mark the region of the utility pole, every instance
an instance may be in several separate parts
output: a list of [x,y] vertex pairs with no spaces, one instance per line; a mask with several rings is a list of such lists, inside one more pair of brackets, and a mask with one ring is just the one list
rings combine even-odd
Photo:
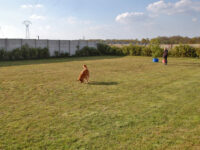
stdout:
[[28,39],[30,38],[29,27],[31,24],[32,23],[28,20],[26,20],[22,23],[25,25],[26,30],[26,34],[25,38]]

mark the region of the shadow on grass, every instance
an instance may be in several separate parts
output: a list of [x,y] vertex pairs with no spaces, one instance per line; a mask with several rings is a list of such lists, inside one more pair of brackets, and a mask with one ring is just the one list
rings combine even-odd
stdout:
[[92,81],[87,84],[94,85],[116,85],[120,83],[116,82],[100,82]]
[[124,56],[92,56],[90,57],[75,57],[59,58],[52,58],[46,59],[30,60],[26,60],[10,61],[0,61],[0,67],[16,66],[25,65],[43,64],[54,63],[58,63],[76,61],[83,61],[98,60],[109,59],[120,58]]

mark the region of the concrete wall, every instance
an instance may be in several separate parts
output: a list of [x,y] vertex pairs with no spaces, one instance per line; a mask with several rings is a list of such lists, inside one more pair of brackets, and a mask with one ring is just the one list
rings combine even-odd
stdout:
[[16,48],[21,48],[22,44],[22,40],[20,39],[6,39],[6,45],[5,49],[8,51],[11,51]]
[[1,48],[6,49],[6,39],[0,39],[0,49],[3,49]]
[[74,40],[70,41],[70,55],[74,55],[78,49],[79,43],[79,41],[77,40]]
[[36,48],[36,40],[32,39],[28,40],[29,39],[23,39],[22,41],[22,45],[26,45],[26,44],[30,46],[28,47]]
[[48,40],[36,40],[36,48],[43,48],[48,47]]
[[60,43],[60,52],[63,53],[70,53],[70,41],[65,40],[61,40]]
[[78,49],[81,49],[86,46],[93,47],[97,47],[97,42],[90,41],[84,40],[45,40],[27,39],[0,39],[0,49],[2,49],[2,48],[8,51],[12,51],[13,49],[20,48],[24,45],[26,44],[33,48],[43,48],[47,47],[49,50],[51,56],[54,56],[56,50],[57,51],[63,53],[69,53],[71,56],[75,54]]
[[49,40],[48,43],[48,47],[50,54],[50,56],[54,56],[55,51],[60,51],[59,48],[60,50],[59,45],[59,41],[57,40]]

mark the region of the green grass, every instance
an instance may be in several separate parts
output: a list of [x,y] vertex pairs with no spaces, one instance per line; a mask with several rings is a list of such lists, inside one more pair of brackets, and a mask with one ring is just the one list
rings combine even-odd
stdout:
[[[200,148],[200,60],[188,58],[169,58],[169,63],[167,67],[160,63],[152,63],[151,57],[89,57],[87,58],[79,58],[57,59],[27,61],[5,62],[0,62],[0,149],[4,150],[27,149],[55,150],[68,149],[90,149],[137,150],[151,150],[172,149],[185,150],[192,149],[196,150]],[[81,84],[76,81],[83,64],[87,64],[91,73],[90,84]]]

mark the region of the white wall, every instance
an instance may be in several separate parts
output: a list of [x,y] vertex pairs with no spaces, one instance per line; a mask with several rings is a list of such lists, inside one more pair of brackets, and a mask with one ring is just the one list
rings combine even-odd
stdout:
[[59,44],[59,40],[48,40],[48,47],[50,54],[50,56],[54,56],[55,51],[60,51]]
[[48,46],[48,40],[36,40],[36,48],[47,48]]
[[63,53],[70,53],[70,41],[64,40],[60,40],[60,52]]
[[4,48],[8,51],[12,51],[12,50],[17,48],[21,48],[22,44],[22,39],[6,39],[6,48]]
[[5,48],[6,46],[6,39],[0,39],[0,49],[7,49]]
[[78,49],[79,41],[77,40],[73,40],[71,41],[70,42],[70,55],[74,55]]
[[23,39],[22,41],[22,45],[26,45],[25,44],[29,45],[29,47],[34,48],[36,47],[36,40],[32,39]]
[[90,41],[84,40],[45,40],[27,39],[0,39],[0,49],[2,48],[8,51],[12,51],[13,49],[20,48],[24,45],[27,44],[30,46],[28,47],[37,48],[43,48],[47,47],[49,50],[51,56],[54,56],[55,51],[58,51],[64,53],[69,53],[71,56],[75,54],[78,49],[81,49],[86,46],[92,47],[96,47],[97,42]]

